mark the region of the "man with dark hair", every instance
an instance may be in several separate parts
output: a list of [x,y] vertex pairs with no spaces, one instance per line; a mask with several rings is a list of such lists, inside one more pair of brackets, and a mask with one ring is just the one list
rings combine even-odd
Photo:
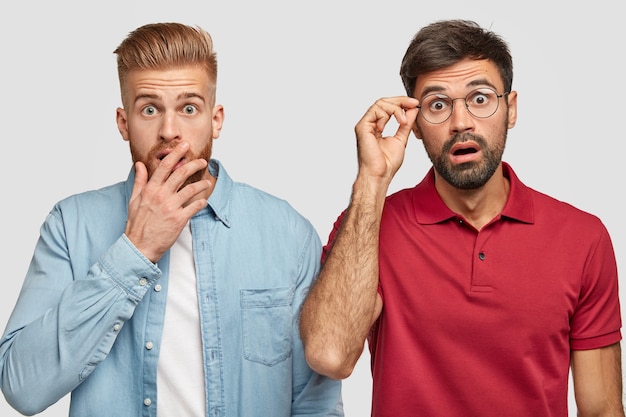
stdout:
[[[377,99],[356,126],[359,167],[349,206],[336,222],[324,251],[322,270],[303,307],[300,327],[308,362],[316,371],[340,380],[350,375],[368,340],[373,378],[372,416],[507,417],[566,416],[570,363],[579,416],[622,416],[621,322],[616,261],[609,234],[598,218],[523,185],[509,164],[502,161],[508,129],[513,128],[517,118],[517,92],[512,89],[513,70],[508,45],[497,35],[468,20],[437,21],[419,31],[410,44],[401,65],[401,75],[408,96]],[[411,132],[422,142],[433,165],[419,185],[387,196],[388,185],[403,162],[405,147]],[[400,125],[394,135],[383,136],[384,126],[394,117]]]

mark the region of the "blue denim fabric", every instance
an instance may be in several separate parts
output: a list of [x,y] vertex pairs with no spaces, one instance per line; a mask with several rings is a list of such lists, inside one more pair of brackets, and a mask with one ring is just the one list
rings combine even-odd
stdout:
[[[70,417],[120,417],[157,416],[156,375],[168,284],[169,252],[155,265],[145,258],[124,235],[128,201],[132,190],[134,174],[132,170],[127,180],[105,188],[68,197],[55,205],[42,226],[40,236],[19,297],[0,343],[0,366],[1,388],[8,402],[23,414],[38,413],[72,391]],[[191,219],[205,364],[207,416],[342,416],[341,383],[316,374],[306,365],[297,320],[300,306],[312,281],[319,271],[321,243],[312,225],[286,202],[242,183],[233,182],[219,162],[212,159],[209,168],[218,180],[207,207]]]

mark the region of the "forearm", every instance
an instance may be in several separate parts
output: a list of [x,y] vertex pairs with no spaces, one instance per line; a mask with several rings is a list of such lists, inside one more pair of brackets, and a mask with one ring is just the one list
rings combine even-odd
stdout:
[[[11,405],[22,412],[40,411],[55,402],[76,387],[108,354],[124,322],[130,318],[145,286],[139,285],[139,277],[132,277],[134,272],[142,269],[146,276],[155,275],[148,264],[141,265],[141,261],[128,262],[126,256],[130,257],[133,251],[120,239],[89,271],[85,277],[73,280],[70,263],[57,259],[33,259],[40,266],[31,269],[0,346],[0,367],[2,391]],[[120,252],[125,252],[124,261],[120,261]],[[121,270],[112,265],[120,265]]]
[[579,417],[625,417],[622,399],[621,347],[619,343],[610,346],[592,350],[572,352],[572,368],[574,387]]
[[312,368],[321,373],[337,379],[348,377],[362,352],[366,338],[380,311],[380,307],[377,303],[378,295],[378,240],[381,217],[388,184],[380,184],[360,176],[354,184],[352,199],[332,247],[315,284],[311,290],[303,308],[301,320],[301,331],[308,361]]

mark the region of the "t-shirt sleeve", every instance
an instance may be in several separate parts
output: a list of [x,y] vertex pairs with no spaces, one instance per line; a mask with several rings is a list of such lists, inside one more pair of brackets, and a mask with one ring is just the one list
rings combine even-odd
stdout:
[[621,314],[620,307],[617,268],[613,245],[607,230],[603,225],[595,245],[590,250],[584,269],[578,303],[571,319],[570,343],[573,350],[583,350],[601,348],[619,342],[621,338]]
[[347,210],[344,210],[338,217],[334,223],[327,242],[325,246],[323,246],[322,250],[321,261],[322,265],[324,263],[330,251],[338,233]]

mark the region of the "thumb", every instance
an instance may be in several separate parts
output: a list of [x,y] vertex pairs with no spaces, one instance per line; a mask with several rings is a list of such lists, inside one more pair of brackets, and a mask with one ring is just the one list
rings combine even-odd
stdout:
[[396,137],[399,138],[402,143],[406,146],[408,142],[409,137],[412,130],[411,126],[407,124],[404,124],[399,126],[397,131],[396,133]]
[[411,109],[405,111],[405,122],[400,124],[397,130],[396,135],[397,137],[401,138],[402,142],[406,145],[416,119],[418,114],[417,109]]

